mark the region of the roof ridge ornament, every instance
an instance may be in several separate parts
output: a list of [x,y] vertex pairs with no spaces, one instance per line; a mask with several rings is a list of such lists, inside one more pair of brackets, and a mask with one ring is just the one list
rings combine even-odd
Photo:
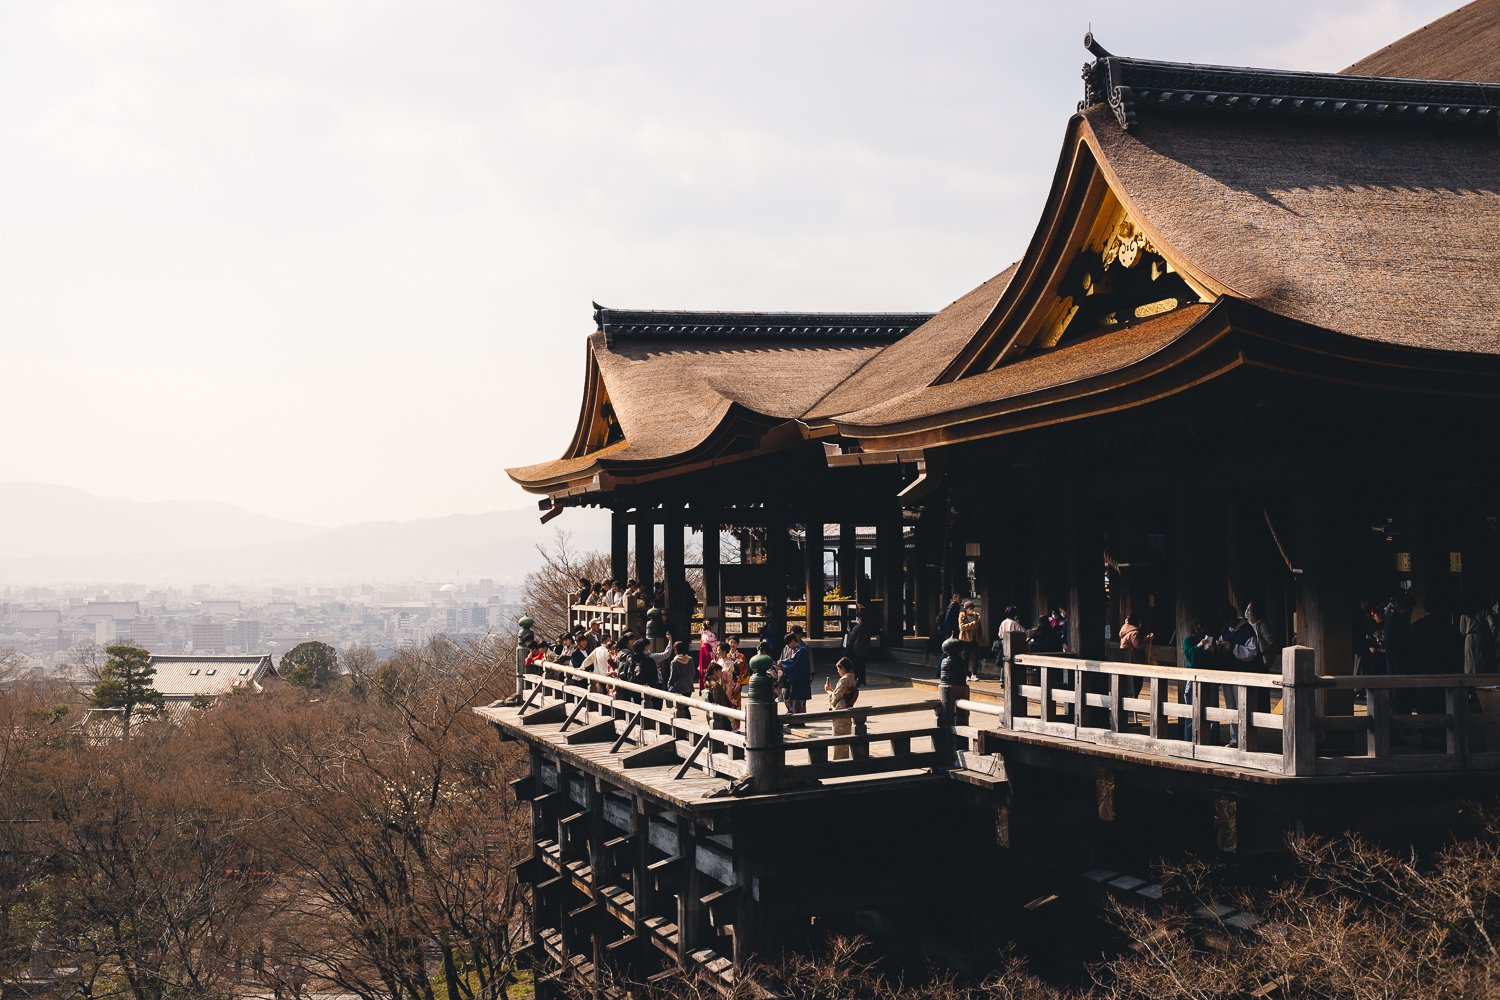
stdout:
[[1117,56],[1101,46],[1090,30],[1083,42],[1095,59],[1083,67],[1084,95],[1078,110],[1107,102],[1123,129],[1132,131],[1142,113],[1233,113],[1286,118],[1378,121],[1393,124],[1495,125],[1500,122],[1500,111],[1483,84],[1470,81],[1420,80],[1156,61]]

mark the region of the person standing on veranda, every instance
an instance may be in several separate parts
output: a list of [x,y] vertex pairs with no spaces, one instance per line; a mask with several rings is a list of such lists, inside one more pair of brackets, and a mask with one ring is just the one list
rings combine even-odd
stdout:
[[811,667],[809,651],[798,634],[789,632],[784,639],[784,655],[781,661],[784,688],[788,715],[805,714],[811,690]]
[[[838,679],[836,685],[832,679],[825,680],[825,690],[828,694],[830,710],[837,711],[851,708],[857,695],[858,684],[853,672],[854,665],[849,657],[840,657],[836,664]],[[846,736],[852,734],[852,719],[846,716],[833,719],[833,735],[838,736]],[[850,747],[845,744],[832,747],[831,760],[849,759],[851,755]]]
[[965,600],[960,609],[958,623],[958,638],[964,643],[963,654],[967,678],[977,679],[978,671],[979,647],[983,632],[981,617],[972,600]]

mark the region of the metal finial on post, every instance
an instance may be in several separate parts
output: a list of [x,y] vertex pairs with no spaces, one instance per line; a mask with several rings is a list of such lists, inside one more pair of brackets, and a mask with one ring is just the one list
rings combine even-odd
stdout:
[[525,663],[528,653],[528,645],[534,638],[532,627],[535,621],[528,615],[524,615],[517,620],[518,631],[515,655],[515,681],[513,694],[506,704],[520,704],[522,700],[522,680],[525,673]]
[[745,743],[749,769],[750,789],[753,794],[764,794],[774,791],[778,783],[782,756],[781,733],[774,696],[774,683],[768,672],[775,661],[763,652],[751,657],[749,668],[752,674],[746,685],[743,703],[746,719]]

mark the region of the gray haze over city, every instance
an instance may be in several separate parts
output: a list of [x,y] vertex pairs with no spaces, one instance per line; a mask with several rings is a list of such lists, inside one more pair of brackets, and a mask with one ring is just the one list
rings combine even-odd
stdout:
[[[0,12],[0,178],[7,238],[0,245],[0,321],[6,331],[5,453],[0,505],[0,645],[22,611],[72,613],[86,639],[81,607],[106,598],[185,608],[210,599],[382,620],[348,636],[390,639],[401,627],[373,606],[512,603],[537,543],[552,533],[502,468],[558,456],[576,421],[591,303],[643,308],[936,310],[1017,258],[1030,237],[1053,173],[1063,117],[1079,98],[1085,29],[1120,54],[1332,71],[1452,8],[1456,0],[1328,0],[1315,4],[893,2],[573,4],[308,0],[242,3],[146,0],[57,3],[18,0]],[[587,547],[604,541],[600,518],[575,510],[557,522]]]

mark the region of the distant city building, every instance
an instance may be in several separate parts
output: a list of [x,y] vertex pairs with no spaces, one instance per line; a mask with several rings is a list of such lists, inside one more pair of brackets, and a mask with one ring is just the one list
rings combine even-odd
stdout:
[[100,620],[107,619],[119,622],[127,622],[132,620],[140,614],[140,606],[138,601],[113,601],[91,600],[86,603],[84,611],[84,618],[88,620]]
[[41,629],[54,629],[59,625],[61,618],[61,612],[57,609],[24,609],[16,612],[15,619],[15,627],[22,630]]

